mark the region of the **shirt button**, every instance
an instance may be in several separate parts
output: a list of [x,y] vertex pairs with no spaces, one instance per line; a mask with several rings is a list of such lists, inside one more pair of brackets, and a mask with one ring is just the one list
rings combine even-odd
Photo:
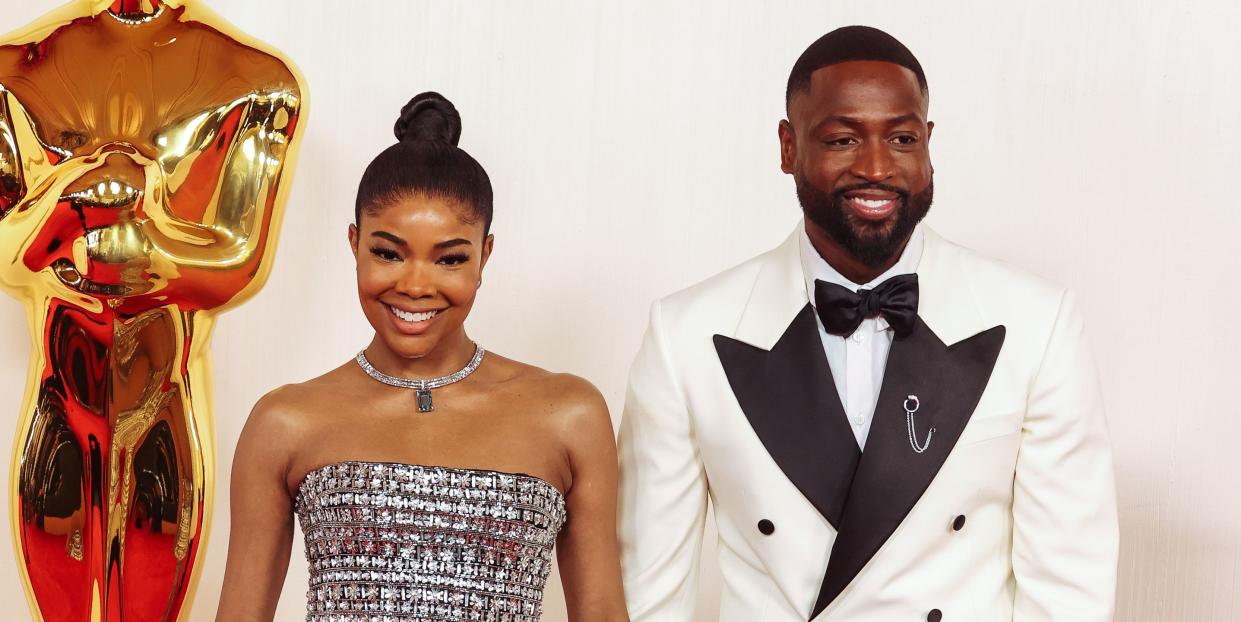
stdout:
[[861,426],[864,422],[864,417],[860,416],[855,416],[852,421],[853,421],[854,425]]
[[860,343],[864,340],[864,336],[860,330],[854,332],[851,338],[855,343]]

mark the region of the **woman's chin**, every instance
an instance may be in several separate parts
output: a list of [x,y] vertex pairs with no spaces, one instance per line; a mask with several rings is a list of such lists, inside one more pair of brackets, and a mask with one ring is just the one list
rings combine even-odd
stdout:
[[396,356],[406,359],[415,359],[422,358],[434,351],[438,343],[438,339],[431,338],[426,335],[413,336],[401,334],[381,334],[380,337],[388,349]]

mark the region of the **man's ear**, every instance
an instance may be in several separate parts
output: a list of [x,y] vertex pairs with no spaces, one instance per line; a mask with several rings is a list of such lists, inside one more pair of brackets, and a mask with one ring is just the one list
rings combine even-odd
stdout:
[[778,133],[780,144],[781,170],[787,174],[793,174],[795,168],[794,164],[796,160],[796,137],[792,127],[788,120],[780,120],[778,127]]

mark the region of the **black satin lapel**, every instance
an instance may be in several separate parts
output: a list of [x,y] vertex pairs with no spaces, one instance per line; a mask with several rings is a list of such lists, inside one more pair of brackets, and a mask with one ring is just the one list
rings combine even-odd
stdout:
[[849,427],[824,352],[813,308],[808,304],[797,316],[770,352],[721,335],[713,336],[716,349],[731,387],[742,409],[761,442],[788,478],[834,527],[840,524],[845,498],[860,455],[856,440]]
[[[893,341],[870,431],[853,481],[820,591],[811,618],[827,607],[866,565],[905,518],[934,479],[969,420],[988,383],[1005,337],[1005,327],[998,326],[946,347],[919,317],[911,334]],[[904,401],[908,395],[916,395],[921,403],[914,417],[917,442],[924,443],[929,429],[934,428],[934,434],[924,453],[915,453],[909,438]]]

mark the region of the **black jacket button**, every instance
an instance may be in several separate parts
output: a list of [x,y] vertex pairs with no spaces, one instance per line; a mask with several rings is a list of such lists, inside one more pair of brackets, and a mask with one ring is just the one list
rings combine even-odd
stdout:
[[928,613],[926,618],[927,622],[940,622],[943,617],[942,612],[938,609],[933,609]]
[[962,530],[964,526],[967,518],[963,515],[959,515],[955,517],[952,523],[952,528],[954,531],[958,531]]
[[757,526],[759,531],[765,535],[771,535],[775,529],[774,525],[769,519],[763,519],[758,522]]

